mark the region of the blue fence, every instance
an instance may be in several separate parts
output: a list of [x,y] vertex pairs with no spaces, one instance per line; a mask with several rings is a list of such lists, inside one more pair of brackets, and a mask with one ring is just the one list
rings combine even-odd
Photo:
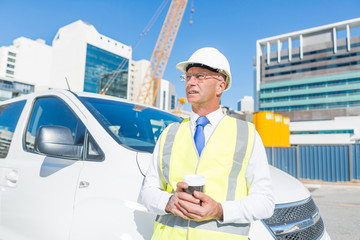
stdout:
[[292,147],[288,148],[277,147],[271,148],[267,147],[266,150],[267,155],[269,164],[270,164],[282,170],[295,177],[297,177],[297,156],[296,147]]
[[336,182],[340,181],[343,182],[355,180],[360,180],[360,144],[354,144],[350,145],[300,145],[296,147],[285,148],[275,147],[266,147],[266,151],[269,164],[270,164],[286,172],[295,177],[305,179],[320,180],[332,182]]
[[352,165],[352,169],[353,179],[360,179],[360,144],[355,144],[357,145],[351,145]]

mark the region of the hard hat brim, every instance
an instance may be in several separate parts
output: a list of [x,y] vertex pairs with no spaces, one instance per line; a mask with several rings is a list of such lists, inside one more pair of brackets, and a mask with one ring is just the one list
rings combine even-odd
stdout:
[[192,62],[185,61],[178,63],[176,66],[176,68],[180,71],[185,73],[186,72],[186,68],[188,65],[194,63]]
[[[184,61],[179,63],[176,65],[176,68],[180,71],[185,73],[186,71],[187,66],[190,64],[199,64],[196,62],[188,61]],[[225,91],[229,89],[231,85],[231,79],[230,74],[225,71],[221,73],[226,73],[224,74],[226,77],[226,88],[223,90]],[[211,67],[213,66],[208,66]]]

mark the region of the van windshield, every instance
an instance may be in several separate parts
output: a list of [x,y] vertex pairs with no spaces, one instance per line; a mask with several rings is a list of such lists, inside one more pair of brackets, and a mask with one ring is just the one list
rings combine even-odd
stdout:
[[180,121],[183,119],[172,114],[151,108],[124,102],[88,97],[80,97],[80,99],[88,109],[118,143],[139,151],[152,152],[161,133],[169,124]]

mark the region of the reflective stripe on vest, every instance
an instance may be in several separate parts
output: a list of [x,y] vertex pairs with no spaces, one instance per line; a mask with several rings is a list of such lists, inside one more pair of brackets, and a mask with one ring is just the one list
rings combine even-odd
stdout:
[[[246,185],[245,175],[247,164],[252,152],[254,137],[254,128],[253,124],[249,123],[226,116],[221,121],[204,147],[201,157],[199,158],[191,133],[188,119],[186,119],[180,124],[176,123],[167,128],[163,133],[160,145],[159,160],[159,166],[163,181],[164,189],[171,193],[177,182],[181,182],[183,175],[197,173],[205,176],[207,180],[204,192],[218,202],[222,201],[240,199],[246,197],[248,193]],[[172,214],[162,215],[157,217],[153,239],[165,239],[170,236],[173,239],[184,239],[184,233],[187,239],[197,239],[204,236],[209,239],[247,239],[250,226],[249,224],[220,224],[214,220],[202,222],[188,221],[176,216]]]

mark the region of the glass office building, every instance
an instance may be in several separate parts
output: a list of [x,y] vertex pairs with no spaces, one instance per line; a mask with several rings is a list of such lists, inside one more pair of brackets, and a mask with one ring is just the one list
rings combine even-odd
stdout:
[[255,82],[255,104],[258,111],[269,111],[278,112],[295,120],[331,119],[335,116],[360,115],[360,37],[358,33],[360,22],[360,18],[342,22],[273,37],[257,41],[256,73]]
[[112,82],[110,86],[106,92],[106,95],[109,95],[123,98],[127,98],[127,93],[129,60],[125,58],[112,53],[100,48],[94,46],[90,44],[87,44],[86,59],[86,63],[84,83],[84,91],[87,92],[99,93],[108,83]]

